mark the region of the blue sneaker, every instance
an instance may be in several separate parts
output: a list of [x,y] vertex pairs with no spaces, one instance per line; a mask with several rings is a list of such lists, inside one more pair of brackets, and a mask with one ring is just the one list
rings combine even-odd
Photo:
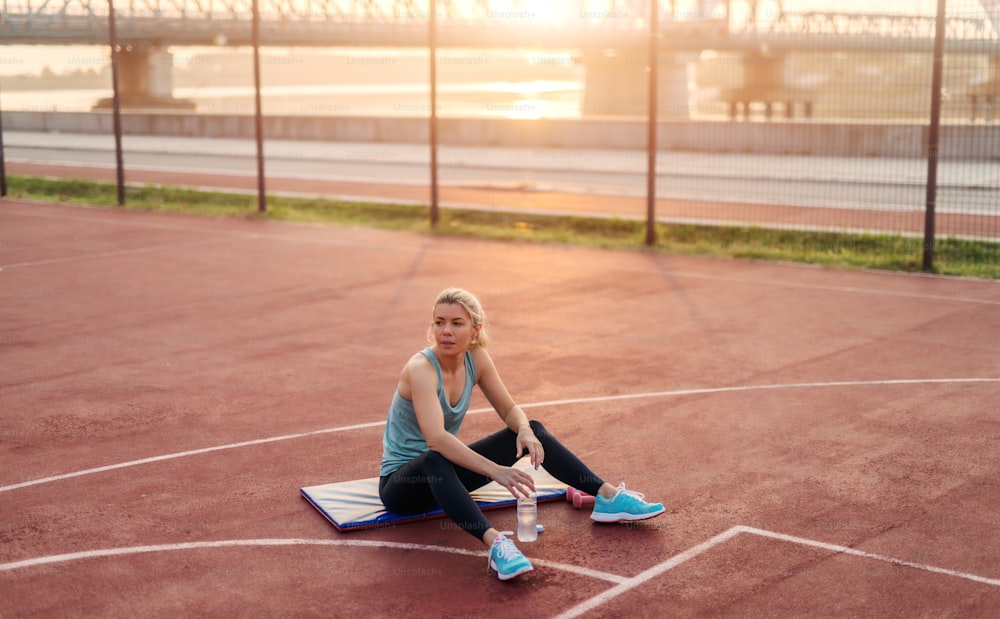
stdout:
[[526,557],[518,550],[513,542],[506,535],[512,535],[513,531],[506,531],[498,534],[489,551],[488,569],[496,570],[500,580],[505,581],[516,577],[527,572],[532,571],[533,567]]
[[605,523],[642,520],[654,517],[663,513],[665,509],[662,503],[648,503],[643,500],[644,495],[637,492],[626,490],[624,482],[618,488],[616,495],[611,499],[607,499],[599,495],[595,498],[594,510],[591,516],[592,520]]

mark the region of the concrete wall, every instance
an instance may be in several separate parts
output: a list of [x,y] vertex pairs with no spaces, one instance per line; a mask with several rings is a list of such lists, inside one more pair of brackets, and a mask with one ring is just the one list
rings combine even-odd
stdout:
[[[927,126],[903,124],[848,124],[806,120],[761,122],[725,121],[682,121],[658,123],[659,150],[866,157],[925,157]],[[648,125],[641,119],[551,119],[530,121],[510,119],[464,118],[443,118],[439,120],[439,142],[443,145],[468,146],[499,146],[645,150]],[[267,139],[367,142],[427,143],[429,133],[428,120],[416,118],[265,116],[264,131]],[[187,112],[130,112],[121,114],[124,134],[204,137],[209,138],[252,138],[255,132],[253,116],[195,114]],[[80,133],[113,133],[111,112],[60,112],[4,111],[2,121],[4,130]],[[1000,158],[1000,123],[942,126],[940,154],[941,158],[990,160]]]

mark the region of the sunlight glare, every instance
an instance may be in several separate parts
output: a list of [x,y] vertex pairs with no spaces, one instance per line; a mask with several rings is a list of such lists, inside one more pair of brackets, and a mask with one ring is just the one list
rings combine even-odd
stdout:
[[527,95],[535,95],[546,93],[558,92],[567,89],[564,83],[548,80],[534,80],[523,82],[500,82],[491,86],[490,90],[497,92],[513,93]]
[[539,99],[519,99],[502,112],[502,116],[506,118],[525,120],[537,120],[543,117],[543,112],[547,106],[546,102]]

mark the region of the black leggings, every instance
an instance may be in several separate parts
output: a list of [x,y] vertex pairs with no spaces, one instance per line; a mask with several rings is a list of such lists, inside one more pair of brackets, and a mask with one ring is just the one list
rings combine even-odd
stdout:
[[[380,478],[379,495],[386,508],[400,514],[422,513],[438,505],[461,528],[480,540],[492,526],[470,495],[471,491],[485,485],[491,481],[488,477],[456,465],[437,452],[429,451],[415,458],[392,473]],[[530,425],[544,450],[544,467],[556,479],[591,495],[596,495],[603,482],[576,456],[566,448],[537,421],[530,421]],[[468,445],[471,449],[501,466],[512,466],[516,461],[516,434],[507,428]]]

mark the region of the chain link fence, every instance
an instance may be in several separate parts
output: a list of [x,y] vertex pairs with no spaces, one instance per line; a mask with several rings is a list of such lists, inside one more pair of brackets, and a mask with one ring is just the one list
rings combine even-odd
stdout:
[[[435,56],[435,131],[428,131],[428,47],[347,52],[321,60],[329,79],[368,80],[361,89],[337,86],[335,94],[307,95],[287,85],[301,122],[266,109],[279,101],[265,99],[264,122],[271,140],[281,125],[298,140],[365,142],[363,127],[375,127],[372,140],[426,145],[430,134],[437,138],[434,174],[446,185],[472,185],[508,191],[495,207],[655,219],[662,223],[752,227],[779,232],[790,230],[897,235],[913,241],[914,251],[926,250],[947,237],[1000,242],[1000,4],[995,0],[945,0],[945,16],[896,14],[889,11],[791,13],[778,3],[610,1],[604,5],[566,0],[563,11],[495,11],[483,0],[476,15],[499,30],[556,28],[564,34],[585,23],[616,34],[616,47],[512,49],[442,47]],[[650,23],[656,23],[655,201],[648,203],[649,63]],[[298,68],[313,67],[314,59],[292,48],[285,56],[264,57],[263,83],[273,89],[287,88],[281,78]],[[198,116],[251,117],[253,99],[247,96],[199,102]],[[251,57],[245,48],[203,89],[250,84]],[[429,28],[427,4],[406,1],[392,12],[394,21],[410,21],[414,29]],[[190,72],[219,59],[209,54],[178,66],[188,54],[179,52],[173,59],[175,86]],[[371,150],[395,164],[398,153],[387,145],[347,148],[350,157]],[[409,81],[401,85],[374,83],[382,71],[390,81],[403,71]],[[225,120],[247,138],[250,124]],[[622,31],[633,44],[620,46]]]
[[[688,131],[702,134],[717,152],[690,173],[706,180],[701,202],[681,208],[668,199],[693,199],[672,189],[669,176],[661,181],[657,194],[667,200],[657,215],[681,222],[687,218],[714,223],[899,235],[923,240],[924,249],[947,237],[1000,241],[1000,8],[986,0],[947,0],[941,46],[934,46],[937,19],[932,15],[907,20],[893,15],[826,15],[829,32],[845,34],[863,26],[871,37],[858,37],[856,46],[831,45],[823,29],[813,30],[815,52],[806,45],[773,45],[786,40],[777,35],[756,51],[702,51],[693,69]],[[793,41],[804,25],[778,16],[771,27]],[[660,147],[691,148],[691,140],[679,139],[661,126]],[[677,113],[661,102],[659,118],[661,123]],[[732,195],[722,196],[724,184],[732,183]],[[935,64],[940,68],[938,91],[934,83]],[[725,138],[715,138],[714,131],[725,131]]]

